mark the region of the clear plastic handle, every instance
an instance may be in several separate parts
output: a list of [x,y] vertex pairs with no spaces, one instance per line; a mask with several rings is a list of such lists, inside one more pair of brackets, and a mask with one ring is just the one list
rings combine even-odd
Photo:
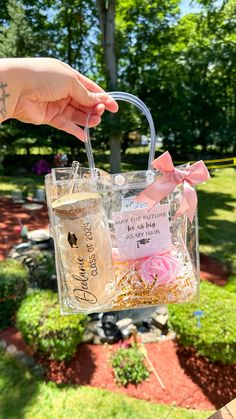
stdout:
[[[156,137],[155,129],[153,120],[150,112],[146,105],[138,98],[130,93],[122,92],[116,91],[118,92],[110,92],[108,93],[112,98],[130,103],[136,106],[146,117],[149,123],[150,130],[151,136],[151,140],[149,156],[148,163],[148,169],[151,169],[151,164],[153,160],[155,155]],[[90,169],[95,169],[95,165],[93,155],[90,138],[89,130],[87,125],[85,129],[86,133],[86,137],[85,144]],[[87,121],[88,123],[89,118],[90,114]]]

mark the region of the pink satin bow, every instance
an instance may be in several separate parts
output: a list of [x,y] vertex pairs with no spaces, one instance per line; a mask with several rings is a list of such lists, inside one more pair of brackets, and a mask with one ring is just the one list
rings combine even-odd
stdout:
[[185,212],[191,223],[193,220],[197,205],[197,195],[193,185],[201,183],[209,179],[210,175],[203,161],[202,160],[197,162],[183,170],[178,169],[174,167],[171,156],[170,156],[169,152],[165,152],[155,160],[152,163],[153,167],[164,174],[156,180],[143,191],[135,198],[135,202],[146,202],[150,208],[163,199],[174,190],[177,185],[183,184],[183,198],[179,207],[176,213],[176,216],[182,216]]

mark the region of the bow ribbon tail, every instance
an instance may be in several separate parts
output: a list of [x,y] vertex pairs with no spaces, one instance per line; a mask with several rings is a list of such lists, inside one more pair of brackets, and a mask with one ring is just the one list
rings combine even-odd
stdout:
[[175,215],[175,217],[177,217],[181,216],[185,213],[189,219],[192,224],[194,217],[196,211],[198,199],[197,198],[197,194],[194,188],[188,182],[184,182],[183,187],[184,187],[183,192],[183,197],[181,201],[180,205]]
[[134,202],[146,202],[149,208],[150,209],[163,199],[167,197],[175,188],[177,184],[175,180],[173,178],[173,174],[171,173],[166,173],[152,183],[139,194],[134,200]]

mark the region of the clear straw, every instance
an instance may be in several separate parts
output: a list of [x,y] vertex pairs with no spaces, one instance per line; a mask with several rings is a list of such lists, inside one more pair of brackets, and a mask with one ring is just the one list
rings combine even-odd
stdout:
[[91,115],[91,113],[89,113],[87,119],[85,127],[85,132],[86,136],[85,141],[85,146],[87,154],[88,159],[89,167],[91,169],[91,173],[93,177],[95,174],[95,165],[92,148],[91,143],[91,139],[89,129],[88,127],[89,119]]
[[[155,156],[156,139],[156,135],[154,123],[150,112],[146,105],[138,98],[130,93],[122,92],[108,92],[109,95],[116,100],[121,100],[130,103],[134,104],[146,117],[149,123],[150,130],[151,136],[151,142],[149,156],[148,165],[148,169],[152,168],[151,164]],[[91,113],[90,113],[87,118],[85,129],[86,136],[85,143],[86,150],[88,158],[89,166],[91,170],[92,176],[94,176],[96,172],[95,171],[95,166],[92,149],[91,144],[90,134],[89,132],[88,123]]]
[[75,182],[77,175],[79,167],[79,165],[80,165],[78,161],[73,161],[72,163],[71,170],[70,172],[68,181],[66,191],[66,195],[68,195],[72,194],[74,188]]

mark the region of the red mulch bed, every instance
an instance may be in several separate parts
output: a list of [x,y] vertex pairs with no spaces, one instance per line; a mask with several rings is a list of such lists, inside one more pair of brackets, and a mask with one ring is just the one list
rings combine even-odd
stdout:
[[[61,384],[69,384],[86,385],[123,393],[136,398],[154,402],[168,404],[201,410],[213,409],[221,407],[236,397],[236,366],[225,366],[218,363],[212,364],[208,362],[206,358],[198,357],[193,349],[185,349],[171,340],[159,343],[150,343],[145,345],[150,359],[164,384],[166,390],[162,389],[153,373],[150,374],[150,379],[136,386],[131,384],[126,388],[117,386],[114,381],[114,376],[109,361],[110,354],[122,344],[106,345],[100,345],[84,344],[80,345],[73,360],[69,362],[46,361],[38,357],[38,362],[44,364],[47,368],[46,379]],[[8,344],[12,343],[22,350],[26,349],[19,332],[13,328],[8,328],[0,333],[0,339],[6,339]]]
[[202,279],[204,279],[209,281],[219,286],[225,286],[228,280],[229,273],[223,265],[219,262],[214,260],[206,255],[200,253],[201,280]]
[[43,229],[48,227],[48,213],[46,204],[43,204],[43,208],[35,213],[35,218],[32,218],[30,213],[23,208],[21,204],[14,204],[10,198],[2,197],[0,199],[0,260],[5,258],[7,254],[12,247],[14,245],[21,242],[22,240],[20,236],[20,228],[19,219],[23,225],[27,226],[28,230]]
[[[205,358],[197,356],[194,350],[184,348],[171,341],[167,341],[160,343],[145,344],[150,359],[165,385],[165,391],[161,388],[153,373],[150,375],[150,379],[137,386],[130,384],[127,388],[119,387],[115,384],[113,373],[108,361],[110,353],[118,348],[119,343],[111,346],[84,344],[79,346],[76,354],[73,360],[67,363],[52,362],[46,362],[39,358],[37,362],[46,363],[47,369],[47,379],[60,383],[69,383],[93,386],[127,394],[134,397],[160,403],[172,404],[201,410],[219,408],[226,404],[236,396],[236,366],[225,366],[217,363],[212,365]],[[0,259],[4,259],[13,245],[21,242],[19,231],[19,220],[31,230],[48,227],[48,215],[45,203],[41,211],[37,211],[37,220],[30,218],[30,214],[19,205],[13,204],[11,199],[0,197]],[[226,285],[228,274],[221,264],[204,255],[201,255],[201,278],[205,279],[220,285]],[[19,332],[12,327],[0,332],[0,339],[6,339],[8,344],[15,344],[19,350],[23,350],[30,354],[32,351],[25,345]]]

